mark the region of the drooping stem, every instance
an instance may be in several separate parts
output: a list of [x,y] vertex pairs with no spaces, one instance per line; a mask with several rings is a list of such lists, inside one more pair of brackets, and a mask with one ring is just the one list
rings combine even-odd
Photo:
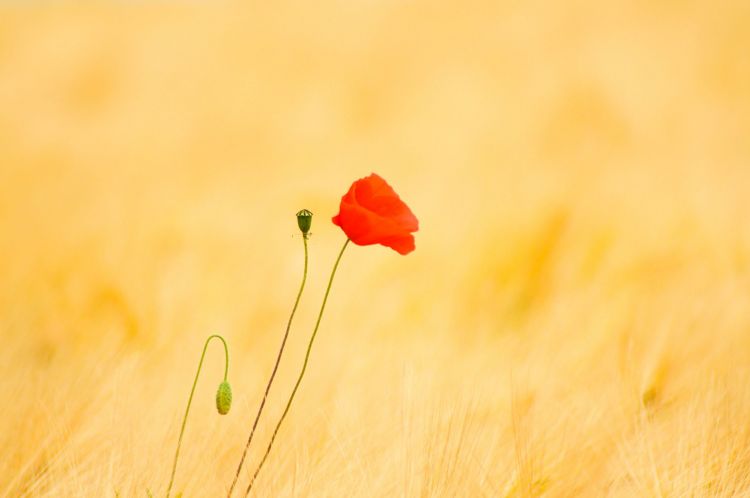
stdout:
[[261,403],[259,407],[248,439],[232,483],[228,491],[227,498],[230,498],[238,480],[262,413],[264,409],[272,384],[274,380],[283,354],[290,330],[291,325],[300,301],[306,282],[308,266],[308,253],[307,234],[303,234],[304,252],[304,265],[302,281],[293,307],[287,323],[286,329],[277,356],[272,372],[267,384]]
[[174,481],[179,455],[188,417],[190,410],[193,398],[204,360],[209,342],[216,337],[221,340],[224,346],[225,356],[224,383],[226,382],[228,373],[229,363],[229,355],[227,343],[222,336],[215,334],[208,337],[205,343],[198,365],[194,381],[191,389],[183,419],[173,463],[170,479],[168,486],[166,497],[169,498]]
[[290,409],[292,403],[301,383],[307,368],[313,344],[317,334],[336,272],[343,254],[351,239],[347,238],[339,253],[332,270],[317,319],[315,326],[308,344],[302,368],[285,408],[272,434],[271,439],[264,455],[252,477],[245,494],[247,498],[257,477],[268,457],[272,448],[275,439],[282,424]]

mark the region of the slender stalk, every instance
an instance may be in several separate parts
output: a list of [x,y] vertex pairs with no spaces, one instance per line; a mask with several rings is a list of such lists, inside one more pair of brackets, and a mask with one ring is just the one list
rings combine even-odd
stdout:
[[308,267],[308,243],[307,245],[308,234],[303,234],[304,252],[304,261],[303,278],[292,309],[275,363],[258,410],[248,439],[232,483],[228,491],[227,498],[230,498],[237,483],[238,479],[252,441],[273,382],[276,375],[289,333],[291,325],[300,301],[306,282]]
[[343,254],[351,239],[347,238],[339,253],[332,270],[324,296],[322,304],[314,329],[307,347],[303,365],[295,385],[284,410],[275,428],[268,446],[265,453],[254,474],[249,484],[245,494],[247,498],[257,477],[268,457],[280,427],[288,413],[306,371],[313,344],[321,322],[322,317],[336,272]]
[[182,442],[188,416],[199,377],[209,342],[216,337],[221,340],[224,346],[225,356],[224,383],[226,382],[228,373],[229,363],[229,355],[227,343],[222,336],[215,334],[208,337],[205,343],[200,359],[193,384],[191,389],[182,423],[175,454],[169,483],[166,496],[169,498],[172,489]]

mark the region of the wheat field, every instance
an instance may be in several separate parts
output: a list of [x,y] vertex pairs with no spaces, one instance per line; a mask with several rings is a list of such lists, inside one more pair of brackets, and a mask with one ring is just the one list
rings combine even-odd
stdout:
[[304,382],[252,495],[267,497],[750,497],[750,5],[745,1],[394,2],[0,2],[0,497],[127,497],[164,496],[184,408],[204,339],[215,332],[229,342],[234,405],[227,416],[217,416],[213,399],[224,365],[219,344],[210,345],[187,428],[174,488],[186,498],[226,496],[302,277],[302,243],[293,214],[304,207],[314,212],[308,284],[240,488],[243,492],[293,385],[343,234],[330,220],[350,182],[374,171],[387,178],[420,219],[416,252],[403,257],[384,247],[350,247],[342,260]]

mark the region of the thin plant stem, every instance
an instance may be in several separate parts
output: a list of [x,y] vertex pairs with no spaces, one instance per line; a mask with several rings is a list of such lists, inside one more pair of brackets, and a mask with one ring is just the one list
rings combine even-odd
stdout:
[[222,336],[215,334],[208,337],[205,343],[200,359],[193,384],[191,389],[182,423],[174,458],[169,484],[168,485],[166,497],[169,498],[172,490],[180,451],[187,420],[197,384],[199,378],[209,342],[216,337],[221,340],[224,346],[225,356],[224,383],[226,382],[228,373],[229,363],[229,355],[227,343]]
[[313,331],[307,347],[303,365],[295,385],[284,410],[275,428],[268,446],[265,453],[256,470],[249,484],[245,494],[247,498],[257,477],[268,457],[273,445],[274,441],[281,426],[290,409],[292,403],[306,371],[313,344],[316,337],[331,288],[333,280],[343,254],[351,239],[347,238],[339,253],[332,270],[324,296],[320,311]]
[[270,377],[267,384],[261,403],[259,407],[248,439],[232,483],[228,491],[227,498],[230,498],[236,485],[238,480],[262,413],[264,409],[272,384],[274,380],[283,354],[290,330],[292,322],[299,304],[306,282],[308,267],[308,234],[303,234],[304,252],[304,265],[302,281],[292,310],[288,320],[284,336]]

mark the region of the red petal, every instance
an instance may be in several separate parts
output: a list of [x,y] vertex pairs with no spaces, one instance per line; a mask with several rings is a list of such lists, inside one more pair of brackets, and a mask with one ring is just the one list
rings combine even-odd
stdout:
[[413,235],[407,234],[408,235],[399,236],[385,239],[380,243],[383,245],[391,248],[397,251],[400,255],[405,255],[415,250],[415,240]]

